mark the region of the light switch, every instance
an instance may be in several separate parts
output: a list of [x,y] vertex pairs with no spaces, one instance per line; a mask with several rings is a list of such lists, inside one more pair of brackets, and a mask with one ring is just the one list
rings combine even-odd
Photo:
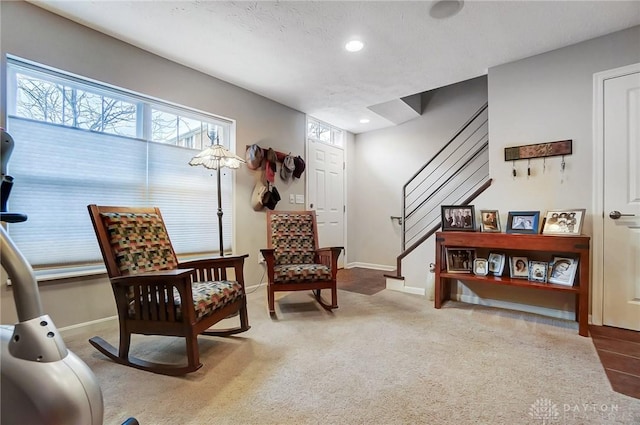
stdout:
[[295,204],[295,194],[290,194],[289,196],[289,200],[290,204]]
[[299,194],[295,195],[296,204],[304,204],[304,195],[302,194]]

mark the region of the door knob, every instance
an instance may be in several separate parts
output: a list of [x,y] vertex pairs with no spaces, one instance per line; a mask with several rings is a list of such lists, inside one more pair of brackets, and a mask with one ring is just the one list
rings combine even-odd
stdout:
[[613,211],[609,213],[609,215],[610,218],[616,220],[622,217],[632,217],[636,215],[632,214],[623,214],[616,210]]

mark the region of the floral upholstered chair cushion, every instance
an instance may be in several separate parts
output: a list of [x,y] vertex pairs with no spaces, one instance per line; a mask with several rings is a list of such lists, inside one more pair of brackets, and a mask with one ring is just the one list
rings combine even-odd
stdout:
[[[111,213],[101,213],[101,217],[108,231],[111,247],[115,255],[117,265],[122,275],[132,275],[140,273],[165,270],[172,270],[178,268],[178,262],[162,219],[157,214]],[[237,281],[214,281],[192,282],[193,307],[196,313],[196,319],[200,319],[210,314],[214,311],[234,301],[243,294],[243,288]],[[129,317],[135,317],[134,289],[132,285],[128,290],[129,304]],[[173,296],[177,306],[176,314],[179,318],[181,314],[180,295],[174,287]]]
[[274,249],[275,264],[274,271],[274,282],[310,281],[325,280],[331,279],[331,271],[328,266],[315,263],[316,256],[312,217],[307,214],[283,213],[271,215],[271,243]]

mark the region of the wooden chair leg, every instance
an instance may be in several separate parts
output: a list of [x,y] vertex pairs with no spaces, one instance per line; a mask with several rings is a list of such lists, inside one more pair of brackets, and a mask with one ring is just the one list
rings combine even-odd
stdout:
[[268,305],[270,314],[275,314],[275,305],[274,292],[273,288],[270,284],[268,287]]
[[332,299],[332,308],[336,308],[338,307],[337,300],[337,287],[335,286],[331,289]]
[[197,335],[189,335],[185,337],[186,343],[186,351],[188,362],[188,368],[195,370],[202,366],[199,361],[199,350],[197,338]]
[[247,330],[250,328],[248,318],[248,313],[247,309],[246,298],[242,308],[240,310],[240,325],[241,329]]
[[122,324],[120,327],[119,346],[118,355],[121,359],[126,360],[128,359],[131,341],[131,333],[126,330]]

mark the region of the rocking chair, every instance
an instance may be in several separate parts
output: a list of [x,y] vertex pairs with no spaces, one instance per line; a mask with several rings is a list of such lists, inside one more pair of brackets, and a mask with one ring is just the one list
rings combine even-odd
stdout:
[[[249,330],[243,272],[244,259],[249,255],[224,257],[178,263],[161,215],[159,208],[132,208],[89,205],[88,208],[106,267],[116,302],[119,322],[119,349],[99,337],[93,337],[88,341],[99,351],[117,363],[164,375],[181,375],[198,370],[202,365],[199,360],[197,335],[228,336]],[[163,364],[142,360],[129,355],[132,334],[184,337],[186,341],[187,364]],[[239,313],[240,326],[230,329],[210,329],[215,323]]]
[[[270,314],[275,315],[275,291],[289,291],[312,290],[316,299],[323,308],[330,310],[337,308],[337,285],[336,276],[338,267],[337,262],[343,247],[336,247],[318,248],[317,225],[315,211],[267,211],[267,249],[260,249],[266,262],[268,279],[268,305]],[[321,296],[321,289],[331,289],[331,304],[325,302]]]

